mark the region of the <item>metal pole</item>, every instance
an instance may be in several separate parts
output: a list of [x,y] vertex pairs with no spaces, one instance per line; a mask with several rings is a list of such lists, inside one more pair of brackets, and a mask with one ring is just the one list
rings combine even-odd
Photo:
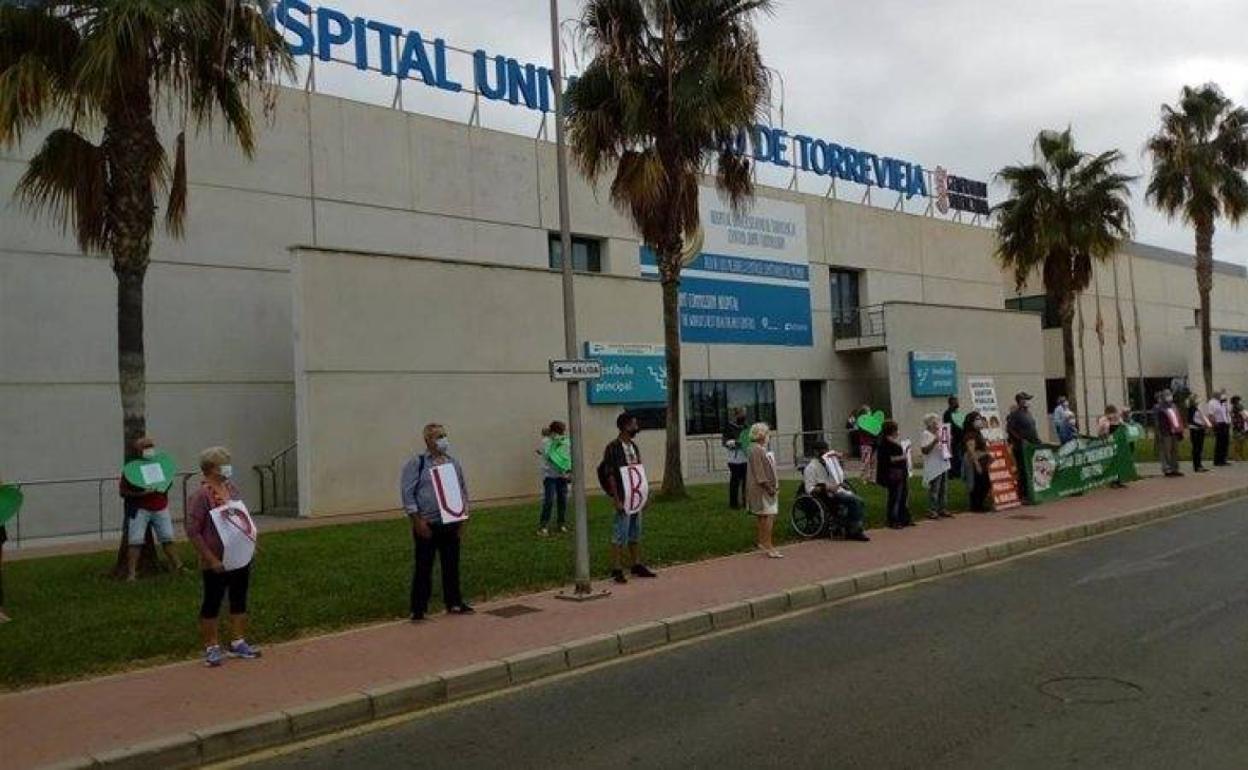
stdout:
[[1133,316],[1133,327],[1137,360],[1137,383],[1138,397],[1141,411],[1148,411],[1149,405],[1146,399],[1143,366],[1141,336],[1141,328],[1138,307],[1138,301],[1136,284],[1134,280],[1134,256],[1128,251],[1127,257]]
[[[572,243],[570,231],[567,156],[565,141],[563,99],[563,82],[558,18],[558,0],[551,0],[550,7],[556,140],[558,200],[562,262],[561,266],[564,316],[565,353],[569,359],[579,358],[575,311]],[[588,598],[591,593],[587,506],[585,481],[587,470],[584,460],[584,434],[582,428],[580,381],[567,382],[567,394],[573,473],[573,498],[575,521],[575,598]]]

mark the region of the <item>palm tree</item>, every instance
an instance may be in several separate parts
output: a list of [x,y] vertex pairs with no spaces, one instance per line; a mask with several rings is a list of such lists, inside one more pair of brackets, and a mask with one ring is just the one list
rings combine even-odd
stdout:
[[[46,214],[75,235],[82,252],[109,255],[117,281],[117,328],[119,389],[123,415],[123,451],[146,432],[143,294],[157,212],[156,193],[168,192],[164,215],[170,233],[181,235],[187,200],[186,128],[209,126],[217,117],[249,158],[255,147],[251,102],[252,93],[264,95],[266,111],[272,107],[277,80],[295,73],[284,39],[264,19],[269,3],[258,0],[36,0],[20,4],[0,3],[0,144],[15,147],[29,129],[56,125],[31,160],[17,187],[17,198],[38,213]],[[181,123],[171,167],[154,122],[158,107]]]
[[1207,395],[1214,390],[1211,339],[1211,294],[1213,279],[1213,242],[1216,220],[1222,216],[1235,225],[1248,213],[1248,184],[1243,176],[1248,167],[1248,110],[1234,105],[1215,84],[1210,83],[1196,88],[1183,86],[1177,107],[1162,105],[1161,130],[1147,141],[1146,150],[1152,160],[1152,173],[1145,197],[1172,219],[1178,216],[1195,228],[1196,244],[1195,266],[1200,303],[1200,321],[1202,372]]
[[661,285],[667,379],[666,459],[662,495],[675,498],[685,495],[681,461],[681,371],[678,296],[683,252],[699,231],[698,188],[702,169],[713,153],[716,185],[738,211],[747,205],[754,191],[749,161],[734,150],[736,137],[756,124],[769,99],[769,79],[760,54],[752,17],[772,11],[772,0],[587,0],[579,26],[590,61],[567,92],[569,143],[579,168],[592,181],[614,168],[610,194],[614,204],[631,217],[643,240],[656,253]]
[[1073,324],[1078,294],[1087,288],[1093,276],[1094,261],[1105,261],[1134,230],[1129,204],[1131,177],[1114,171],[1124,158],[1119,150],[1111,150],[1094,156],[1077,150],[1070,128],[1064,131],[1041,131],[1034,142],[1035,163],[1005,167],[996,178],[1008,185],[1011,197],[993,208],[998,217],[996,255],[1004,267],[1012,270],[1018,290],[1038,271],[1050,306],[1056,309],[1061,321],[1066,395],[1076,407],[1076,375]]

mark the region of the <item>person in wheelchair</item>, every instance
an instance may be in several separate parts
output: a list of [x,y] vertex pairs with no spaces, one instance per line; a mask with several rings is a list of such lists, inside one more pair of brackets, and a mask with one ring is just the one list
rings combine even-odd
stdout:
[[839,452],[829,451],[828,443],[817,440],[812,446],[814,455],[803,470],[803,486],[805,493],[819,501],[832,517],[830,532],[844,532],[846,539],[866,542],[871,539],[864,533],[864,501],[847,486],[845,473],[841,465]]

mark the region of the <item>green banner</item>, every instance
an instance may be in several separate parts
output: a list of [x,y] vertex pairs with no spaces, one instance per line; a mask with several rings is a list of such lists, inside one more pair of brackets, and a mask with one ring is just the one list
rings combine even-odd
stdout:
[[1137,478],[1130,438],[1126,430],[1117,430],[1110,436],[1102,438],[1081,437],[1062,446],[1035,444],[1026,446],[1025,453],[1028,499],[1033,503],[1048,502],[1077,494],[1118,481],[1130,481]]

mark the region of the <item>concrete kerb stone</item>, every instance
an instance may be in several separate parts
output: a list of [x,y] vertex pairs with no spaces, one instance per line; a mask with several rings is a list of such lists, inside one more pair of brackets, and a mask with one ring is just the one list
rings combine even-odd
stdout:
[[918,561],[913,563],[913,573],[915,579],[923,579],[935,576],[941,573],[942,569],[940,557],[934,557]]
[[286,710],[285,712],[289,718],[292,735],[297,739],[322,733],[340,730],[369,721],[373,718],[373,707],[372,700],[367,694],[361,692]]
[[887,584],[886,570],[882,569],[858,574],[853,576],[856,592],[861,593],[881,589]]
[[889,568],[885,570],[885,579],[887,585],[895,585],[910,582],[914,579],[914,572],[912,564],[906,564]]
[[810,584],[791,589],[786,592],[789,598],[789,606],[790,610],[796,610],[817,605],[825,601],[824,594],[822,587],[816,584]]
[[708,610],[714,628],[718,630],[741,625],[750,621],[752,617],[751,605],[747,602],[739,601],[714,607]]
[[696,611],[665,619],[661,622],[667,627],[667,637],[669,641],[674,642],[694,637],[708,633],[713,629],[713,622],[710,612],[704,611]]
[[199,741],[202,761],[208,763],[288,742],[292,735],[289,718],[285,712],[277,712],[194,732]]
[[854,595],[857,591],[853,577],[846,577],[824,581],[819,584],[823,592],[824,601],[830,602],[839,600]]
[[41,766],[41,770],[84,770],[99,767],[98,761],[95,758],[87,756],[81,756],[67,759],[54,764]]
[[577,640],[561,645],[565,650],[569,668],[577,668],[605,661],[617,657],[621,654],[620,641],[616,633],[597,635]]
[[616,632],[619,639],[619,648],[622,654],[630,654],[662,645],[668,643],[668,627],[662,622],[641,623]]
[[1027,552],[1034,549],[1030,536],[1014,538],[1006,542],[1010,556]]
[[760,620],[778,615],[788,611],[789,607],[789,597],[787,593],[781,592],[758,597],[749,601],[752,611],[752,615],[755,620]]
[[501,660],[489,660],[443,673],[441,677],[445,680],[447,700],[455,700],[502,688],[510,685],[510,676],[507,664]]
[[503,659],[507,666],[511,683],[519,684],[560,673],[568,669],[567,652],[562,646],[549,646],[518,654]]
[[93,766],[118,770],[140,769],[153,767],[166,768],[181,768],[198,766],[201,761],[200,740],[190,732],[97,754],[92,758]]
[[369,689],[363,692],[371,700],[374,719],[379,719],[420,710],[443,703],[447,700],[447,692],[445,680],[439,676],[428,676]]
[[965,555],[961,553],[944,554],[936,558],[941,573],[951,573],[965,569],[966,565]]
[[984,563],[990,560],[989,552],[986,547],[980,547],[967,550],[960,552],[965,566],[969,567]]
[[1004,541],[990,544],[985,547],[987,554],[987,560],[997,560],[1007,558],[1010,554],[1009,543]]

